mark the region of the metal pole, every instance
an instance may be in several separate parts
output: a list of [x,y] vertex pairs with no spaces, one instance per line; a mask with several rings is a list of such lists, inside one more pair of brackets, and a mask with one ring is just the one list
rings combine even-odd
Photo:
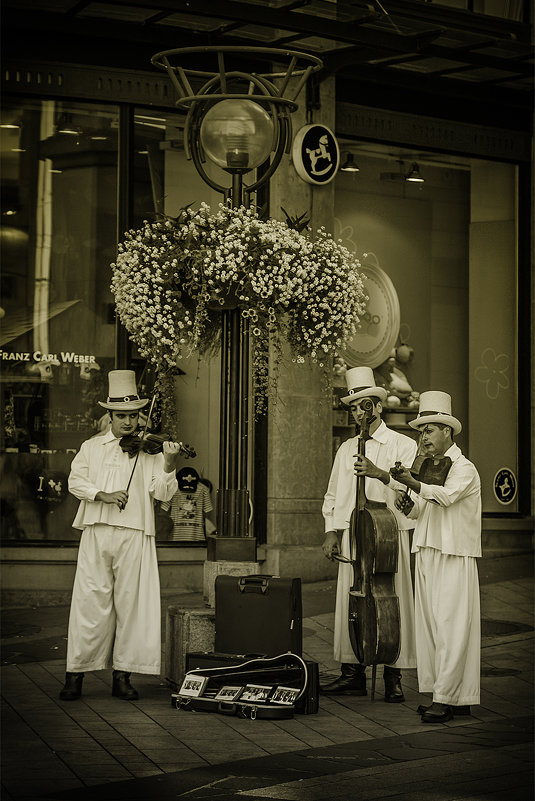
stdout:
[[237,489],[239,484],[239,461],[240,445],[239,441],[240,421],[240,358],[240,309],[233,309],[229,312],[230,318],[230,349],[228,395],[229,422],[228,433],[228,487],[233,490]]
[[[220,488],[218,494],[218,530],[221,536],[232,537],[248,537],[248,509],[249,505],[247,483],[248,471],[249,379],[249,333],[248,322],[242,318],[239,307],[223,311],[222,332],[220,422]],[[244,203],[242,173],[232,173],[231,207],[236,208]]]
[[229,313],[225,310],[222,314],[221,345],[220,405],[220,429],[219,452],[219,487],[217,493],[217,531],[222,534],[228,530],[228,506],[227,502],[228,474],[227,454],[228,432],[228,382],[229,328]]

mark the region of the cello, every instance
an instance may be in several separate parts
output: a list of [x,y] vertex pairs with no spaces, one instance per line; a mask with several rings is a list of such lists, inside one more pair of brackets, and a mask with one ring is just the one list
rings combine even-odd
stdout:
[[[392,664],[397,659],[400,649],[400,612],[399,601],[394,589],[394,575],[397,571],[399,543],[398,526],[394,513],[382,502],[367,500],[365,492],[365,476],[356,476],[356,500],[349,527],[350,561],[353,567],[353,583],[349,593],[348,625],[352,648],[360,663],[372,666],[372,684],[371,697],[373,701],[375,690],[376,664]],[[358,456],[365,456],[365,443],[370,438],[369,429],[375,418],[373,414],[373,401],[365,398],[361,403],[364,414],[360,429],[358,449]]]

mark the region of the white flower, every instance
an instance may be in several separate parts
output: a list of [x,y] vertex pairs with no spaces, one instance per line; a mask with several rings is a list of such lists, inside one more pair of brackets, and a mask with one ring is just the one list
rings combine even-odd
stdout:
[[219,340],[220,316],[211,303],[211,298],[227,296],[230,287],[234,285],[239,308],[252,324],[253,352],[253,382],[259,395],[269,394],[274,384],[267,363],[268,342],[273,345],[276,360],[281,358],[283,338],[287,339],[294,353],[311,355],[334,353],[356,332],[367,301],[357,259],[322,228],[313,236],[309,231],[298,232],[286,223],[273,219],[261,221],[255,209],[233,209],[221,203],[214,212],[204,201],[197,211],[183,208],[178,217],[143,223],[140,229],[127,232],[112,266],[112,288],[119,316],[142,354],[163,374],[185,354],[213,350]]

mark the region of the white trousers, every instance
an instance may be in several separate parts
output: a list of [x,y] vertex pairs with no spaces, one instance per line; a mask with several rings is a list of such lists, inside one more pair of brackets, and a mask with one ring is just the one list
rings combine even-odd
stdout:
[[161,624],[160,589],[155,538],[136,530],[99,524],[84,528],[80,543],[70,611],[67,654],[67,672],[87,672],[112,667],[117,670],[147,674],[159,674],[161,657]]
[[[398,570],[394,577],[394,586],[395,592],[399,599],[401,632],[400,633],[401,646],[398,658],[391,666],[399,669],[416,667],[415,633],[414,620],[414,599],[412,582],[410,570],[410,541],[409,530],[398,530],[399,540]],[[358,661],[351,645],[348,622],[349,592],[353,583],[353,569],[351,565],[346,563],[339,563],[335,612],[334,649],[334,659],[342,663],[357,663]],[[349,556],[349,531],[345,530],[342,536],[341,549],[342,555]]]
[[422,548],[416,553],[415,598],[417,662],[419,691],[433,693],[433,701],[446,704],[457,705],[480,704],[480,605],[478,572],[475,557],[449,555],[432,548]]

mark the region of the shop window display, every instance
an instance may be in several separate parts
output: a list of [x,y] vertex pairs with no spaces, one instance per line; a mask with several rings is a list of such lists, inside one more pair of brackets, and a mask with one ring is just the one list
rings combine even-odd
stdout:
[[106,375],[114,367],[115,325],[110,289],[110,263],[114,258],[116,235],[117,117],[116,108],[43,100],[5,103],[1,117],[2,151],[2,261],[0,366],[1,372],[0,494],[3,540],[24,542],[78,539],[71,525],[78,502],[68,494],[67,480],[72,459],[84,439],[97,434],[106,423],[97,402],[105,393]]

